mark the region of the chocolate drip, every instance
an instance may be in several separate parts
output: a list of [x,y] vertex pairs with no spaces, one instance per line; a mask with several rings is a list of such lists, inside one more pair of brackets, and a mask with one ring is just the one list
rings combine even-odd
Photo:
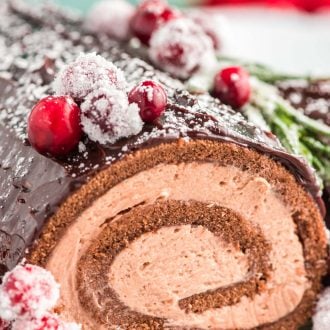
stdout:
[[[134,58],[124,52],[120,45],[104,37],[95,38],[87,33],[81,33],[82,28],[79,20],[67,17],[55,9],[30,8],[19,1],[11,1],[11,7],[5,1],[0,4],[0,53],[4,54],[0,69],[0,118],[1,122],[0,129],[0,178],[1,182],[0,199],[0,276],[18,262],[39,235],[45,222],[68,196],[96,173],[128,154],[136,150],[179,139],[208,139],[231,142],[257,150],[268,155],[286,166],[314,197],[323,212],[323,205],[313,171],[303,159],[286,153],[272,134],[261,130],[249,123],[240,115],[207,95],[193,96],[184,90],[181,82],[173,79],[155,69],[140,59]],[[26,121],[31,108],[42,97],[51,93],[51,81],[55,74],[64,64],[73,60],[82,52],[96,51],[117,65],[124,71],[130,87],[144,79],[153,79],[162,83],[166,89],[169,97],[167,111],[161,119],[153,125],[145,125],[143,130],[139,135],[124,139],[113,145],[102,146],[94,143],[85,138],[78,149],[65,159],[51,159],[38,154],[29,144],[26,139]]]

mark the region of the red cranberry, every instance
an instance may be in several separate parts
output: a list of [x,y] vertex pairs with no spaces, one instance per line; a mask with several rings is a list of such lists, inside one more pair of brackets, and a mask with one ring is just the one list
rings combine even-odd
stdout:
[[71,97],[63,96],[49,96],[38,102],[38,103],[33,109],[28,120],[28,137],[31,144],[37,151],[43,154],[49,154],[53,156],[62,156],[66,155],[74,149],[78,144],[82,134],[80,123],[80,109]]
[[149,44],[149,41],[152,34],[162,23],[169,21],[176,18],[180,16],[179,12],[169,7],[166,1],[158,0],[144,0],[138,7],[135,14],[132,19],[131,24],[131,28],[134,35],[143,43],[147,45]]
[[129,96],[129,103],[137,103],[140,109],[140,115],[143,121],[148,122],[152,122],[159,117],[165,110],[167,103],[167,96],[165,91],[162,86],[155,82],[151,80],[147,80],[142,82],[137,86],[130,91]]
[[249,101],[251,90],[248,72],[244,69],[240,67],[229,67],[222,70],[215,76],[214,87],[214,95],[218,98],[224,103],[231,106],[236,109],[241,107]]

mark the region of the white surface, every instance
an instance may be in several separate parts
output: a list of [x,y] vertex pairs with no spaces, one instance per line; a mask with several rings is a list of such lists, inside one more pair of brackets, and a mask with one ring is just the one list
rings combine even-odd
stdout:
[[326,13],[314,15],[303,14],[293,11],[281,11],[258,7],[243,8],[224,7],[218,10],[227,18],[229,35],[226,41],[225,53],[229,55],[270,65],[275,68],[287,72],[294,73],[307,74],[311,73],[321,75],[330,75],[330,13]]

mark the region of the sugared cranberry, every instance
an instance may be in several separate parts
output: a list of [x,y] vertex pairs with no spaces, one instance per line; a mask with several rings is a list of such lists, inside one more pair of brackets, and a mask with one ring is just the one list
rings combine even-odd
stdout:
[[229,67],[222,70],[215,76],[214,87],[214,95],[218,98],[224,103],[231,106],[236,109],[240,108],[248,102],[250,97],[251,89],[250,84],[249,75],[247,71],[241,67]]
[[78,330],[82,328],[79,325],[74,323],[68,323],[61,320],[57,314],[46,313],[38,317],[26,318],[21,318],[14,322],[12,326],[12,330]]
[[0,289],[0,317],[7,321],[11,321],[21,317],[30,317],[38,315],[54,307],[59,297],[59,286],[55,281],[52,275],[44,269],[40,267],[32,265],[27,265],[23,266],[19,265],[13,270],[5,275],[3,279],[3,283]]
[[140,115],[143,121],[148,122],[152,122],[159,117],[165,110],[167,103],[167,96],[165,91],[163,87],[159,84],[151,80],[147,80],[142,82],[137,86],[130,91],[129,96],[129,103],[137,103],[140,109]]
[[175,20],[172,20],[164,24],[154,32],[150,41],[149,55],[152,61],[163,70],[168,72],[174,76],[185,79],[199,69],[211,66],[215,63],[215,55],[212,43],[212,41],[196,23],[186,18],[180,18]]
[[132,19],[131,24],[131,28],[134,35],[144,44],[148,45],[151,36],[154,31],[163,23],[179,17],[182,15],[174,9],[169,7],[166,1],[162,0],[144,0],[138,7],[135,14]]
[[63,96],[49,96],[38,102],[38,103],[33,109],[28,120],[28,137],[31,144],[37,151],[43,154],[49,154],[56,157],[66,155],[74,149],[78,144],[82,134],[82,131],[80,125],[80,109],[71,97]]
[[55,94],[71,96],[78,104],[82,102],[87,95],[97,88],[105,86],[112,86],[119,89],[124,90],[126,86],[126,81],[122,71],[112,63],[101,56],[94,53],[88,54],[81,54],[77,59],[66,66],[59,73],[54,82],[54,88]]
[[121,138],[128,137],[139,133],[142,129],[143,123],[140,117],[137,104],[129,104],[126,92],[106,86],[104,88],[100,88],[87,95],[84,102],[81,105],[81,121],[83,130],[91,140],[103,144],[114,143]]

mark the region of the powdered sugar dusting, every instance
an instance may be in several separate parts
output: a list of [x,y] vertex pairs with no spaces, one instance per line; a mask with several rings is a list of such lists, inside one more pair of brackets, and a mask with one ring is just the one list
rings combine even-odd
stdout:
[[330,325],[330,286],[323,291],[323,292],[320,297],[320,299],[316,307],[316,311],[314,316],[313,317],[313,330],[328,330]]
[[81,117],[82,126],[84,131],[92,141],[98,142],[102,144],[113,143],[122,138],[137,134],[142,130],[143,124],[139,114],[139,107],[135,104],[128,105],[128,98],[125,92],[112,88],[100,88],[90,93],[81,105],[82,116]]
[[153,101],[154,94],[154,90],[152,86],[148,85],[144,85],[140,84],[138,88],[139,91],[143,93],[145,92],[147,96],[148,101],[151,102]]
[[106,85],[112,85],[120,89],[124,89],[126,86],[126,82],[122,71],[101,56],[94,53],[90,53],[88,54],[81,54],[76,60],[65,67],[61,70],[56,79],[53,86],[54,90],[57,95],[68,95],[79,101],[86,97],[91,92],[99,87]]
[[181,18],[179,19],[171,20],[163,25],[153,33],[150,42],[149,54],[152,61],[164,70],[177,77],[185,79],[198,70],[204,69],[214,65],[215,63],[215,55],[212,43],[212,41],[196,23],[186,18]]
[[85,24],[88,30],[98,33],[103,33],[109,36],[119,40],[127,40],[130,35],[130,21],[134,13],[134,7],[130,4],[124,0],[104,0],[99,2],[94,5],[86,19],[86,23]]

